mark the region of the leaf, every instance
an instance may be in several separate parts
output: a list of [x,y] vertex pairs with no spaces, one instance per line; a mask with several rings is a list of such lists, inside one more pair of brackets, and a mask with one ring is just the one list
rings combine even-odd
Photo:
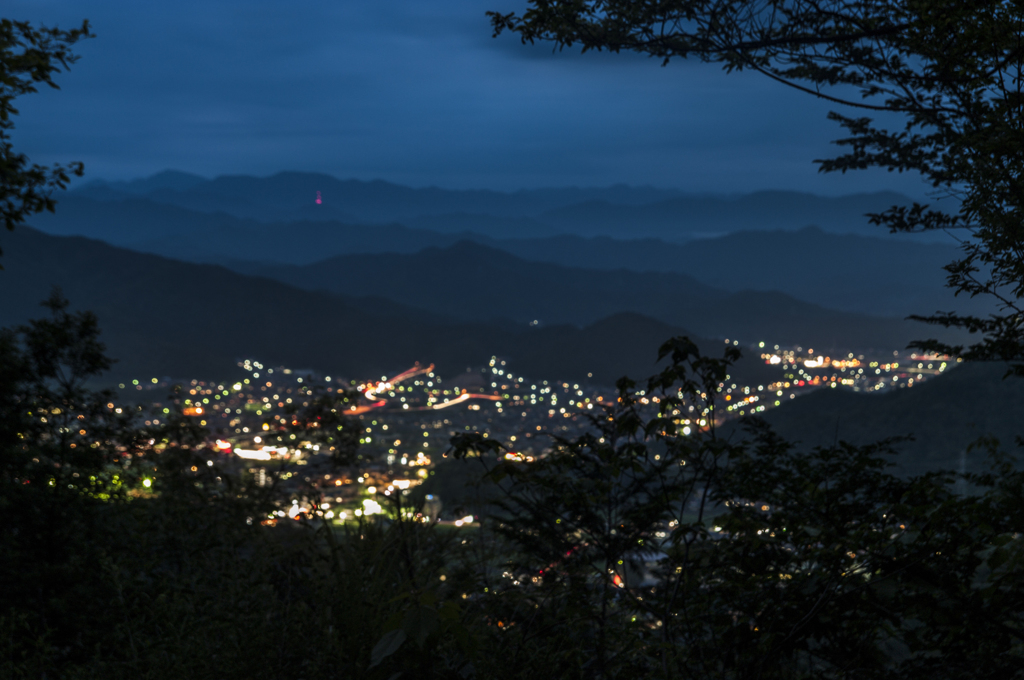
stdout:
[[401,629],[396,629],[385,634],[374,647],[371,653],[371,663],[369,668],[373,668],[380,664],[383,660],[397,651],[407,638],[405,630]]
[[447,622],[458,621],[461,617],[461,612],[459,606],[454,602],[449,600],[441,604],[439,608],[439,614],[441,619]]
[[484,475],[485,477],[494,483],[499,483],[508,476],[508,470],[504,466],[498,465]]
[[998,570],[1002,565],[1008,561],[1010,554],[1005,548],[996,548],[991,554],[988,559],[988,565],[991,570],[994,571]]
[[440,621],[438,613],[432,608],[422,606],[411,609],[407,614],[403,623],[403,629],[407,633],[409,638],[414,639],[418,647],[422,648],[427,638],[438,629]]

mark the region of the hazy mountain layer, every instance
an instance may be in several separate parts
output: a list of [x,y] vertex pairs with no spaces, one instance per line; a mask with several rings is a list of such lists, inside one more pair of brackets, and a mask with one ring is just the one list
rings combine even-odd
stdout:
[[[150,178],[127,183],[94,182],[75,190],[76,194],[108,200],[134,196],[205,212],[218,212],[264,220],[296,219],[304,208],[320,208],[319,213],[330,219],[339,219],[339,213],[357,221],[385,222],[425,215],[440,215],[450,213],[478,213],[502,217],[523,217],[574,204],[599,199],[613,202],[617,205],[644,205],[676,196],[681,192],[623,185],[603,188],[566,188],[516,191],[509,193],[485,190],[457,191],[432,187],[416,189],[383,181],[340,180],[325,174],[291,172],[282,172],[270,177],[222,176],[209,180],[196,181],[196,176],[183,173],[162,173]],[[324,202],[318,206],[314,203],[318,191]]]
[[358,252],[414,252],[430,246],[450,245],[465,237],[412,229],[396,224],[365,225],[319,220],[276,223],[237,217],[223,213],[206,213],[138,198],[121,201],[100,201],[73,195],[63,199],[56,213],[33,216],[31,224],[46,233],[58,235],[80,235],[103,240],[111,244],[192,262],[222,262],[230,259],[292,263],[310,263],[336,254]]
[[866,214],[909,202],[909,198],[891,191],[829,198],[791,191],[766,191],[743,195],[687,195],[682,192],[621,185],[602,188],[563,188],[512,192],[447,190],[434,187],[417,189],[380,181],[339,180],[324,174],[285,172],[268,177],[224,176],[206,180],[182,173],[165,173],[128,183],[93,182],[75,191],[76,195],[104,200],[141,198],[202,212],[216,212],[263,221],[329,220],[366,223],[402,222],[439,231],[474,231],[495,238],[531,237],[561,233],[614,236],[620,238],[654,237],[674,241],[744,230],[797,229],[814,224],[829,232],[877,234],[879,230],[869,225]]
[[537,218],[564,233],[626,237],[656,237],[670,241],[737,231],[764,230],[793,230],[812,225],[834,233],[877,233],[879,228],[870,226],[866,213],[879,212],[895,204],[910,203],[905,196],[891,192],[830,197],[787,191],[764,191],[733,197],[705,196],[685,196],[640,206],[617,205],[605,199],[562,207],[540,214]]
[[831,234],[813,226],[796,231],[745,231],[714,238],[698,239],[680,245],[655,239],[618,240],[602,237],[559,236],[542,239],[489,240],[488,245],[530,260],[599,269],[625,268],[638,271],[683,273],[706,284],[729,291],[754,290],[774,290],[829,308],[879,315],[905,316],[942,310],[979,308],[964,298],[957,299],[945,285],[947,273],[941,268],[960,254],[954,245],[887,240],[862,236]]
[[[460,240],[469,239],[535,261],[592,269],[625,269],[686,274],[710,286],[728,291],[775,290],[824,307],[871,314],[897,316],[968,307],[968,299],[955,299],[945,287],[945,273],[940,267],[958,255],[953,246],[832,234],[812,227],[797,231],[742,232],[680,244],[654,239],[627,240],[567,235],[540,238],[496,239],[477,233],[460,233],[412,229],[398,224],[364,225],[318,220],[275,223],[195,211],[137,198],[120,201],[97,201],[72,194],[62,199],[57,213],[34,216],[32,224],[49,233],[87,235],[118,245],[188,261],[225,263],[233,260],[305,264],[340,254],[363,253],[414,253],[429,247],[449,247]],[[527,218],[508,218],[505,222],[527,222]],[[471,220],[459,224],[468,228],[478,223]]]

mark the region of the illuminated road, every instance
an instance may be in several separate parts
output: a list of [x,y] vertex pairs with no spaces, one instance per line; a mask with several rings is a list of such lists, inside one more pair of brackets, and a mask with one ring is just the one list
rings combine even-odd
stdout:
[[498,395],[488,394],[474,394],[468,393],[465,389],[459,396],[453,399],[435,403],[413,410],[439,410],[473,399],[481,399],[493,401],[499,401],[503,398]]
[[[433,363],[426,367],[421,367],[418,363],[411,368],[397,375],[389,380],[387,379],[377,383],[370,383],[360,386],[360,390],[368,401],[372,401],[376,397],[380,396],[379,393],[393,389],[394,385],[407,379],[415,376],[432,372],[435,366]],[[383,400],[379,404],[384,405]]]
[[349,414],[352,415],[359,415],[383,407],[387,403],[383,399],[376,402],[366,405],[356,407],[355,405],[350,409]]
[[[391,390],[401,382],[419,375],[432,373],[435,367],[434,363],[423,368],[418,363],[411,368],[389,379],[384,379],[375,383],[370,382],[359,386],[358,389],[366,400],[370,403],[359,406],[353,406],[348,412],[352,415],[359,415],[385,407],[388,403],[383,393]],[[442,402],[435,402],[419,407],[411,407],[403,404],[403,410],[420,411],[444,409],[474,399],[479,399],[493,401],[500,401],[503,397],[493,394],[472,394],[464,390],[459,396]]]

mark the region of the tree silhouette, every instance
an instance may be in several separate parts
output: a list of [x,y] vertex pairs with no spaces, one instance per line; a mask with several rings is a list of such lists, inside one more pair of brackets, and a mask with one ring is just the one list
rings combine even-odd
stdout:
[[53,191],[66,188],[70,174],[81,176],[85,170],[81,161],[47,168],[30,162],[26,155],[14,151],[9,132],[15,127],[12,117],[20,113],[13,103],[17,97],[36,92],[40,83],[59,90],[53,78],[62,68],[67,69],[79,58],[71,49],[79,40],[94,37],[86,20],[80,28],[69,30],[54,28],[35,28],[28,22],[0,19],[0,218],[8,231],[12,230],[29,216],[44,210],[53,211],[56,202],[52,197]]

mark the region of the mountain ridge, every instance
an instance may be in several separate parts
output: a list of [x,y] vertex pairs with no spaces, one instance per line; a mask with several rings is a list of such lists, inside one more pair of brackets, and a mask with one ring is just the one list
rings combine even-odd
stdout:
[[[909,341],[926,332],[924,327],[899,320],[838,312],[798,300],[777,291],[724,291],[682,274],[654,272],[639,273],[623,269],[599,270],[532,262],[472,241],[461,241],[446,248],[431,247],[412,254],[377,254],[343,255],[301,267],[260,266],[261,273],[301,288],[349,294],[376,294],[450,316],[473,320],[508,318],[525,324],[535,319],[546,322],[585,325],[620,311],[639,313],[671,325],[683,326],[702,336],[738,338],[746,342],[768,341],[780,344],[871,350],[903,349]],[[233,263],[235,270],[251,273],[255,270]]]
[[[43,315],[39,304],[56,284],[64,290],[75,309],[90,309],[97,314],[109,352],[118,360],[111,377],[165,376],[219,379],[236,375],[238,358],[252,357],[269,364],[309,368],[353,378],[397,372],[417,362],[436,363],[445,374],[460,373],[468,366],[485,365],[493,355],[506,356],[517,373],[548,379],[570,380],[609,385],[624,374],[642,378],[656,371],[656,349],[671,336],[688,333],[682,329],[636,315],[614,315],[589,329],[558,325],[533,329],[520,324],[462,322],[378,298],[358,298],[301,290],[267,278],[241,275],[219,266],[187,263],[118,248],[85,237],[58,237],[21,227],[5,240],[4,272],[0,272],[0,326],[12,326]],[[779,372],[752,358],[740,368],[755,379],[770,379]],[[720,343],[706,338],[699,342],[708,349]]]
[[602,236],[561,235],[508,239],[455,229],[474,225],[473,221],[450,225],[448,229],[426,230],[397,223],[369,224],[307,219],[275,223],[160,204],[139,195],[117,201],[101,201],[74,194],[63,198],[57,213],[33,216],[31,224],[49,233],[87,235],[120,246],[194,262],[278,262],[286,264],[308,264],[334,255],[383,252],[412,253],[431,246],[446,247],[466,238],[535,262],[611,270],[623,268],[641,272],[661,271],[687,275],[731,292],[774,289],[816,305],[864,314],[902,316],[950,309],[967,310],[984,315],[987,311],[975,301],[954,297],[944,287],[946,274],[942,267],[960,254],[953,245],[882,239],[872,236],[837,235],[813,226],[799,230],[746,231],[676,244],[653,238],[623,240]]
[[[225,175],[196,183],[192,175],[188,180],[175,180],[180,186],[162,186],[153,177],[131,186],[132,195],[142,195],[162,203],[204,212],[224,212],[239,217],[268,221],[291,220],[300,209],[314,205],[315,196],[322,195],[321,209],[333,205],[353,222],[413,222],[447,215],[485,215],[497,220],[527,218],[547,225],[553,231],[585,234],[656,236],[669,240],[684,240],[700,234],[720,233],[758,227],[797,229],[815,222],[829,231],[865,232],[871,230],[863,213],[883,210],[894,204],[909,204],[910,198],[893,192],[858,193],[840,197],[817,196],[803,192],[768,190],[738,195],[687,194],[676,190],[616,185],[601,188],[576,187],[501,192],[492,190],[450,190],[437,187],[413,188],[377,179],[371,181],[340,179],[322,173],[282,172],[268,177]],[[90,183],[71,193],[105,200],[117,200],[117,190],[113,183]],[[138,189],[150,185],[154,188],[146,193],[139,194]],[[490,236],[508,236],[508,233],[493,232]]]

